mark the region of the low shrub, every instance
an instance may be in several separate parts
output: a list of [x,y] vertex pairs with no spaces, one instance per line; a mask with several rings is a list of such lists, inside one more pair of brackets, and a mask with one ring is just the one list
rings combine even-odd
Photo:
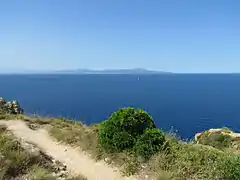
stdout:
[[232,140],[231,136],[230,136],[226,134],[222,134],[221,132],[212,133],[211,134],[207,133],[204,133],[199,139],[199,143],[204,145],[208,145],[216,148],[222,150],[226,148],[229,148],[231,146],[231,142]]
[[148,158],[159,150],[165,141],[164,135],[161,131],[157,129],[151,116],[146,112],[140,109],[128,108],[122,108],[112,114],[109,119],[101,123],[98,134],[99,142],[101,148],[108,152],[121,152],[125,150],[133,152],[137,155],[141,156],[145,158]]
[[163,133],[159,129],[153,128],[155,129],[148,129],[138,138],[136,143],[134,147],[134,151],[135,151],[137,155],[141,156],[147,159],[163,148],[166,141],[165,142],[165,137]]
[[220,175],[219,179],[224,179],[239,180],[240,176],[240,156],[238,155],[226,155],[225,157],[218,161],[218,170]]

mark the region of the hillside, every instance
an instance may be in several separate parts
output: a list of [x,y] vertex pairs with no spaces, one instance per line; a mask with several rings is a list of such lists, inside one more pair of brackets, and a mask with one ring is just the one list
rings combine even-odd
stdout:
[[[172,179],[185,180],[238,180],[240,176],[240,160],[237,147],[238,143],[237,135],[233,132],[224,128],[220,131],[212,130],[196,135],[196,141],[185,142],[179,139],[173,134],[165,133],[155,128],[154,122],[148,114],[141,110],[136,110],[132,108],[121,109],[110,116],[109,119],[98,124],[87,126],[79,122],[68,120],[64,118],[50,118],[35,116],[30,117],[23,114],[23,111],[13,111],[6,107],[7,102],[0,104],[0,109],[2,109],[0,116],[0,159],[1,163],[0,170],[0,179],[50,179],[86,179],[94,180],[94,176],[99,176],[103,179],[129,179],[145,179],[168,180]],[[130,126],[134,126],[139,122],[141,127],[140,119],[149,124],[147,129],[141,132],[140,136],[136,136],[136,140],[134,144],[131,143],[134,136],[126,134]],[[115,132],[111,140],[111,135],[105,136],[105,132],[110,130]],[[113,128],[123,128],[125,131],[118,132]],[[120,124],[113,125],[118,122],[124,122],[124,127]],[[226,138],[226,133],[230,136],[235,139]],[[18,106],[13,108],[21,109],[17,102]],[[120,140],[123,136],[128,138]],[[111,145],[110,141],[116,142]],[[130,132],[135,134],[135,130]]]

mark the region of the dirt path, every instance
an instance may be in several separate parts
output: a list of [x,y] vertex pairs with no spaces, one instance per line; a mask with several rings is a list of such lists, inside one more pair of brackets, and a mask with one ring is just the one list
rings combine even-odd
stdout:
[[67,170],[73,175],[81,175],[85,176],[89,180],[136,180],[136,178],[130,177],[121,177],[120,173],[107,165],[103,161],[97,162],[92,159],[87,155],[85,153],[75,149],[73,147],[60,144],[56,141],[43,129],[35,130],[31,130],[23,121],[19,120],[12,120],[4,121],[0,120],[0,125],[6,125],[13,133],[16,137],[21,139],[27,142],[35,144],[39,148],[48,155],[61,162],[67,165]]

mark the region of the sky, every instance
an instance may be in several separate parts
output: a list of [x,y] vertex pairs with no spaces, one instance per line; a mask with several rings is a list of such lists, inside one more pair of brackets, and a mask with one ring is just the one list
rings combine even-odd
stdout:
[[234,0],[33,0],[8,0],[0,2],[0,71],[33,70],[33,71],[42,70],[81,69],[83,68],[96,69],[117,69],[144,68],[154,70],[185,73],[232,73],[240,72],[240,0]]

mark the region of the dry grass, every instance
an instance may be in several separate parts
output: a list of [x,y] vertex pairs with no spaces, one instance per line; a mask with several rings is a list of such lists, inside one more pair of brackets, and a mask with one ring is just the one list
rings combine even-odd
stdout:
[[[40,152],[40,154],[32,154],[26,150],[22,148],[18,140],[9,132],[7,130],[5,126],[0,126],[0,180],[19,179],[43,180],[56,180],[57,178],[52,175],[55,168],[51,160],[51,158],[47,157],[44,153]],[[66,180],[86,180],[86,178],[82,176],[77,176],[79,177],[66,178]],[[3,119],[16,119],[16,116],[8,115]],[[44,121],[38,121],[39,125],[48,124],[46,119],[46,123]],[[21,117],[21,119],[28,120],[28,118],[24,116],[17,116],[18,118]],[[35,119],[31,119],[30,124],[35,123]]]
[[[105,153],[99,149],[97,139],[98,125],[86,126],[80,122],[70,121],[63,118],[43,118],[35,116],[33,117],[20,116],[20,118],[28,122],[29,126],[34,126],[34,128],[42,127],[47,128],[51,135],[55,137],[57,140],[73,146],[81,147],[85,151],[89,152],[95,159],[104,159],[108,162],[123,168],[123,172],[129,175],[137,172],[145,174],[145,173],[158,176],[158,180],[219,180],[238,180],[240,176],[240,157],[236,154],[221,150],[208,146],[196,144],[193,142],[185,142],[180,140],[174,136],[166,134],[166,137],[170,147],[170,152],[159,152],[147,162],[143,162],[142,159],[131,156],[125,152],[109,154]],[[5,117],[5,119],[12,118],[14,117]]]
[[[171,152],[160,152],[153,157],[149,162],[145,163],[145,172],[157,175],[160,171],[159,179],[170,179],[193,180],[207,180],[230,179],[237,180],[240,175],[240,159],[233,154],[221,151],[212,147],[196,144],[192,142],[185,142],[181,141],[174,136],[166,135],[171,148]],[[107,154],[98,149],[97,134],[97,127],[95,126],[86,127],[80,123],[69,123],[69,121],[63,121],[53,127],[50,131],[53,136],[57,137],[58,140],[80,147],[89,152],[93,155],[99,158],[108,158],[116,164],[124,167],[123,172],[128,175],[133,174],[137,172],[141,172],[143,163],[141,159],[137,159],[125,153]]]
[[48,169],[51,167],[51,163],[43,156],[39,155],[34,155],[27,151],[23,149],[18,141],[8,132],[6,130],[3,126],[0,129],[0,163],[0,179],[3,180],[8,180],[12,178],[16,178],[18,177],[25,176],[36,177],[30,179],[38,179],[38,180],[42,177],[47,178],[53,178],[53,177]]
[[42,127],[46,128],[51,135],[59,141],[72,146],[80,148],[84,151],[88,152],[88,154],[92,156],[95,160],[100,160],[104,159],[106,163],[111,164],[115,166],[121,167],[123,173],[129,175],[133,174],[138,171],[139,167],[132,163],[138,161],[132,160],[135,158],[125,153],[106,153],[99,148],[97,135],[98,129],[98,125],[87,126],[80,122],[65,119],[61,117],[57,118],[44,118],[36,116],[31,118],[27,117],[21,118],[26,121],[27,121],[30,127],[34,126],[39,128]]

